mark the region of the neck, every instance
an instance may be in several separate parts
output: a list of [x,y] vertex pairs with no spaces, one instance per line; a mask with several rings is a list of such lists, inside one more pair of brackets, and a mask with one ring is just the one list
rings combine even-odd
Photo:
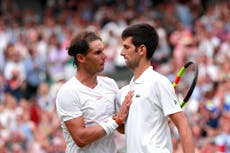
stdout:
[[134,69],[134,80],[138,79],[143,72],[147,69],[150,68],[148,67],[152,65],[150,64],[151,63],[142,65],[140,64],[139,66]]
[[96,73],[95,75],[93,75],[86,73],[81,72],[77,72],[75,76],[81,83],[88,87],[93,89],[97,84],[97,77]]

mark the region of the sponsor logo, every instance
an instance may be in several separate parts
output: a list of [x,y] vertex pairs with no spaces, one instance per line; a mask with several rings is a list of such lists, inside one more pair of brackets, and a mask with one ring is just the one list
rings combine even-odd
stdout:
[[142,95],[139,94],[136,94],[135,97],[138,98]]
[[102,97],[103,96],[99,96],[95,98],[97,99],[95,100],[100,100]]

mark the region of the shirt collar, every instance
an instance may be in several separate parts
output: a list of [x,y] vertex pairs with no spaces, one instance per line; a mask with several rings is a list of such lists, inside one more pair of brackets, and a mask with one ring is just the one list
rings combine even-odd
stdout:
[[134,81],[133,79],[135,78],[133,76],[130,82],[130,86],[132,84],[140,84],[144,82],[145,80],[149,79],[149,76],[150,72],[154,69],[152,68],[154,67],[150,66]]

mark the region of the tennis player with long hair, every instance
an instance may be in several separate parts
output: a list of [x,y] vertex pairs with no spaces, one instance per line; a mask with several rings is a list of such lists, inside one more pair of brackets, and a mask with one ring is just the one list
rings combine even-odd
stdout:
[[129,84],[121,89],[118,98],[120,104],[130,90],[134,90],[133,100],[129,110],[129,114],[125,124],[125,130],[127,153],[172,153],[172,142],[170,130],[168,123],[169,119],[176,125],[179,134],[184,153],[194,153],[194,144],[191,130],[189,124],[185,115],[181,108],[181,107],[171,82],[164,76],[153,70],[151,63],[151,58],[158,44],[158,35],[155,29],[150,24],[138,24],[127,27],[122,33],[123,47],[120,54],[123,56],[128,67],[132,70],[134,74]]
[[57,113],[61,121],[61,124],[66,142],[66,153],[116,153],[116,148],[113,133],[122,123],[126,119],[130,105],[132,101],[133,92],[131,91],[128,93],[119,112],[114,117],[115,111],[115,98],[119,88],[113,79],[103,76],[99,76],[99,72],[103,71],[106,57],[104,53],[104,46],[100,37],[95,33],[86,31],[79,34],[73,39],[68,50],[68,54],[74,58],[74,64],[77,68],[76,74],[63,85],[58,92],[56,102]]

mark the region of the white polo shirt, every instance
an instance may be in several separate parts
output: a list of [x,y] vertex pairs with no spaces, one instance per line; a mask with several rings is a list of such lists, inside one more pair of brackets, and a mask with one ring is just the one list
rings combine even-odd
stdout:
[[172,148],[171,135],[170,130],[168,124],[168,115],[178,112],[182,111],[173,87],[170,81],[164,76],[154,71],[152,67],[150,67],[136,80],[134,82],[132,78],[130,84],[122,88],[118,94],[118,98],[120,105],[128,91],[131,89],[135,90],[134,94],[133,101],[130,107],[129,114],[127,120],[125,124],[125,131],[126,141],[127,153],[172,153]]
[[56,101],[57,113],[61,121],[61,125],[63,129],[64,136],[67,144],[66,153],[116,153],[116,148],[114,139],[113,134],[104,137],[80,149],[74,142],[64,123],[66,121],[78,117],[83,116],[86,127],[94,126],[99,122],[107,120],[109,116],[110,118],[115,112],[115,106],[114,102],[115,102],[116,95],[119,89],[115,81],[107,77],[102,77],[100,76],[97,78],[98,82],[97,86],[93,89],[89,88],[81,83],[74,77],[73,77],[62,86],[58,92]]

